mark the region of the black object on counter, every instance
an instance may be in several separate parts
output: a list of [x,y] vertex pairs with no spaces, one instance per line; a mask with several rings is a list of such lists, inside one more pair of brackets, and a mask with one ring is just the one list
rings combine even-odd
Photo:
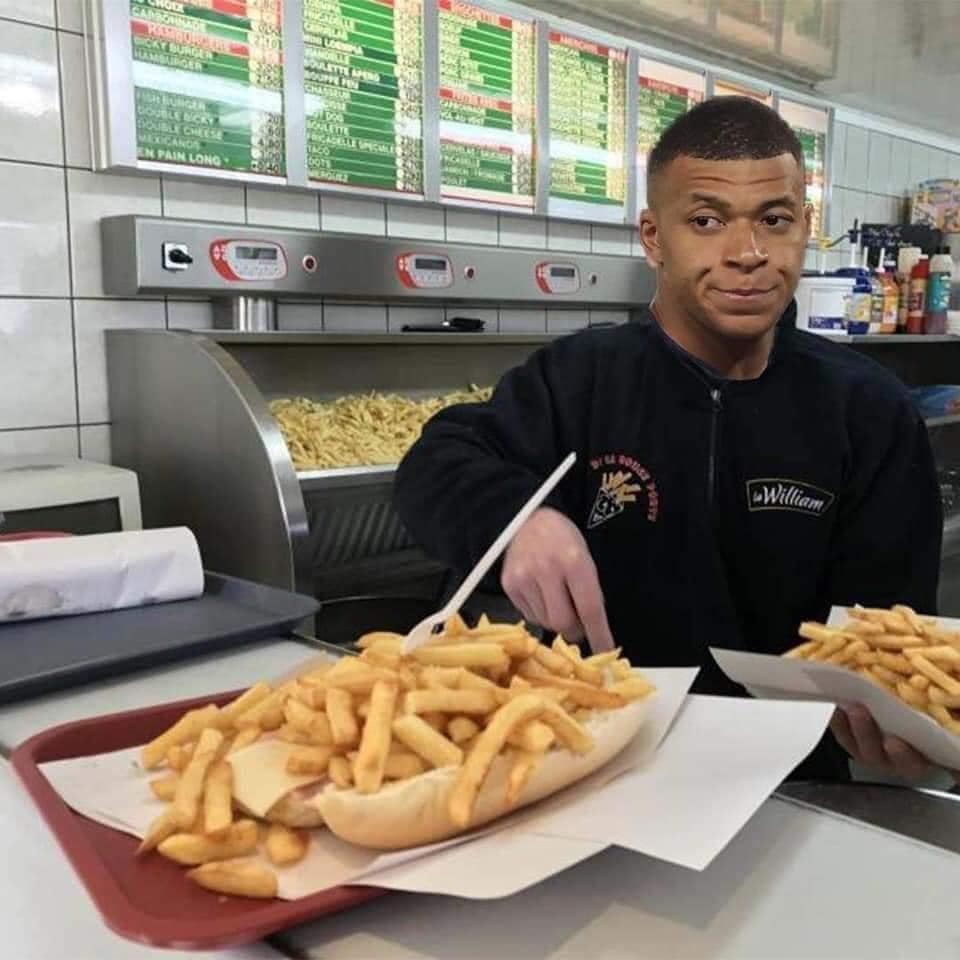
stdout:
[[402,327],[402,332],[447,332],[474,333],[483,332],[485,328],[485,321],[477,318],[461,317],[453,317],[434,324],[407,324]]
[[296,625],[316,612],[319,603],[313,598],[233,577],[206,572],[204,595],[193,599],[104,612],[0,624],[0,704],[135,670],[272,638],[287,637]]

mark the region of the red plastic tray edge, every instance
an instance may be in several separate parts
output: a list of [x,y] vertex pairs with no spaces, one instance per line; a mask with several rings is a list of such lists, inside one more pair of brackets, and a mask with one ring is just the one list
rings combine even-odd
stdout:
[[[219,949],[249,943],[286,928],[366,902],[391,891],[365,886],[342,886],[296,900],[249,901],[242,915],[166,919],[145,914],[130,904],[122,888],[107,869],[81,824],[93,822],[75,812],[60,798],[38,766],[43,762],[104,752],[100,748],[79,752],[57,752],[56,743],[67,735],[95,734],[105,722],[113,724],[128,718],[155,722],[158,734],[186,710],[212,702],[225,703],[240,691],[236,691],[66,723],[38,733],[17,747],[10,758],[13,767],[91,898],[106,925],[121,937],[151,946],[198,950]],[[221,895],[205,892],[214,910]],[[133,855],[137,841],[130,836],[130,851]],[[88,744],[96,740],[83,736]]]

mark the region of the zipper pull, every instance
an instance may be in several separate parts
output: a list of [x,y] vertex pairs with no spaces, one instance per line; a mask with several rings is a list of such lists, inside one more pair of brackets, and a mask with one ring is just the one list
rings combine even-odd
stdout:
[[719,411],[722,407],[722,396],[720,388],[713,388],[710,394],[713,405],[714,411]]

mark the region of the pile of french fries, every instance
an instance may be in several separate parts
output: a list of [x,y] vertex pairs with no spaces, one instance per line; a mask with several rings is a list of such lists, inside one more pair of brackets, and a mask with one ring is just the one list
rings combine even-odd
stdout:
[[472,629],[457,615],[425,646],[401,656],[401,635],[375,632],[359,639],[362,652],[314,669],[276,687],[261,681],[224,707],[210,705],[190,711],[172,727],[142,748],[142,766],[161,774],[149,783],[154,795],[170,804],[151,826],[138,852],[154,851],[192,868],[187,875],[199,885],[218,892],[253,897],[275,897],[278,885],[276,873],[259,859],[243,859],[262,851],[277,868],[298,862],[307,854],[310,833],[258,821],[239,810],[232,789],[231,755],[263,737],[274,737],[293,745],[287,761],[287,773],[325,779],[339,788],[374,794],[385,782],[403,780],[442,766],[460,768],[448,809],[454,824],[467,829],[477,795],[495,759],[505,753],[511,764],[506,789],[506,804],[515,804],[547,751],[564,748],[583,755],[594,743],[583,723],[598,710],[614,710],[651,693],[653,688],[616,650],[588,657],[559,637],[547,648],[519,624],[490,623],[485,616]]
[[847,667],[896,696],[910,706],[929,715],[950,732],[960,734],[960,633],[944,630],[933,617],[921,616],[908,606],[898,605],[890,609],[850,608],[848,623],[836,628],[816,623],[802,623],[799,633],[806,642],[785,653],[787,657],[827,663]]

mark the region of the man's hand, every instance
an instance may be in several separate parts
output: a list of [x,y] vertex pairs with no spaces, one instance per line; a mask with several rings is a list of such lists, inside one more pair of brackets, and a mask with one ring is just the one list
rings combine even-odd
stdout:
[[585,637],[594,653],[614,648],[596,568],[584,539],[577,527],[561,513],[550,508],[540,508],[522,527],[507,550],[504,561],[501,582],[507,596],[529,621],[562,634],[569,641],[576,642]]
[[830,727],[840,745],[858,762],[882,773],[910,780],[919,780],[929,775],[934,769],[933,765],[921,754],[901,739],[883,734],[867,709],[860,705],[839,707],[835,710]]

